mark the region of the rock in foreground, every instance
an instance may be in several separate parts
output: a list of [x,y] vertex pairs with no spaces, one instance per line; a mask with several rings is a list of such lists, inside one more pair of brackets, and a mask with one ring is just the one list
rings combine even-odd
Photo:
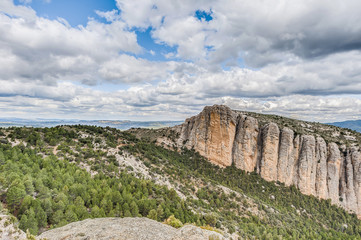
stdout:
[[221,234],[214,232],[201,229],[192,225],[187,225],[179,229],[174,228],[165,224],[146,218],[99,218],[97,219],[87,219],[79,222],[75,222],[62,227],[50,230],[41,234],[37,239],[60,240],[86,240],[137,240],[200,240],[217,239],[224,239]]

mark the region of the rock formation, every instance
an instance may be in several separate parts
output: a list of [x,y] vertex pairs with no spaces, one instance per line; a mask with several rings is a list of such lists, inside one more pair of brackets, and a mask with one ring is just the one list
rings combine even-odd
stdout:
[[26,235],[23,231],[18,228],[18,223],[13,220],[16,219],[12,216],[5,214],[3,214],[0,210],[0,240],[11,240],[22,239],[26,239]]
[[216,232],[205,230],[192,225],[186,225],[179,229],[176,229],[168,225],[146,218],[131,218],[109,218],[87,219],[82,221],[71,223],[65,226],[44,232],[40,236],[36,237],[39,239],[58,240],[68,239],[66,240],[78,240],[82,239],[93,240],[103,240],[107,239],[118,240],[207,240],[211,238],[223,240],[229,239]]
[[226,106],[215,105],[211,107],[206,107],[199,115],[189,118],[181,125],[177,126],[173,129],[178,133],[177,145],[186,147],[190,149],[194,149],[213,163],[223,167],[229,166],[233,164],[238,168],[250,172],[255,171],[263,178],[268,181],[278,181],[283,183],[287,186],[294,185],[298,187],[303,194],[313,195],[322,199],[331,199],[332,203],[341,206],[350,212],[354,212],[361,218],[361,154],[356,147],[340,149],[342,147],[333,142],[326,143],[325,139],[317,134],[296,134],[294,129],[284,126],[279,126],[273,122],[263,123],[262,127],[257,119],[246,114],[232,110]]

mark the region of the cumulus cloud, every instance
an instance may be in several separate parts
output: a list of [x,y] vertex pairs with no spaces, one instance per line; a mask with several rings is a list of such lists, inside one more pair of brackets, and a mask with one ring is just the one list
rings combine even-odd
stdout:
[[[237,109],[277,114],[304,119],[322,121],[343,120],[361,116],[360,94],[361,90],[361,25],[355,23],[361,22],[361,2],[356,0],[345,1],[337,0],[330,3],[325,0],[316,1],[256,0],[252,1],[218,0],[170,0],[148,1],[116,0],[118,9],[106,12],[96,11],[98,16],[105,19],[106,23],[91,18],[85,26],[71,27],[65,19],[51,20],[41,17],[28,5],[16,5],[10,0],[1,0],[0,7],[0,67],[0,109],[3,114],[20,116],[29,112],[39,115],[50,112],[55,116],[69,116],[81,118],[97,118],[101,116],[112,119],[127,116],[131,118],[182,119],[198,113],[204,105],[225,104]],[[155,49],[145,49],[138,44],[136,30],[150,29],[151,36],[156,43],[176,48],[176,52],[159,52]],[[162,55],[166,58],[162,61],[150,61],[139,56],[147,52],[154,57]],[[211,19],[198,19],[196,11],[206,12],[211,15]],[[114,89],[103,91],[99,86],[113,83]]]
[[37,17],[34,11],[28,7],[20,6],[14,6],[11,1],[6,0],[1,2],[0,21],[0,53],[3,66],[10,66],[6,68],[0,68],[0,75],[3,80],[20,79],[26,81],[41,80],[47,82],[54,82],[65,79],[75,81],[79,81],[90,78],[95,79],[100,79],[99,66],[106,62],[118,57],[118,52],[140,53],[141,48],[137,43],[136,33],[126,30],[126,24],[121,21],[115,21],[109,24],[101,23],[91,19],[86,26],[72,27],[63,19],[53,20]]
[[[361,18],[358,10],[361,6],[361,2],[356,0],[345,2],[341,0],[334,1],[331,5],[327,0],[316,1],[295,1],[280,0],[264,1],[258,0],[245,2],[232,0],[220,1],[186,1],[182,0],[172,1],[143,1],[117,0],[118,6],[121,10],[121,15],[125,22],[131,26],[146,28],[150,25],[153,29],[153,35],[158,41],[173,45],[177,45],[180,56],[191,59],[209,54],[210,62],[219,63],[234,58],[244,58],[247,64],[256,67],[261,67],[269,63],[284,61],[293,55],[302,58],[315,58],[329,55],[334,53],[361,49],[361,26],[355,23],[360,22]],[[197,10],[207,11],[212,10],[212,18],[211,22],[199,21],[194,15]],[[206,46],[212,46],[211,53],[203,48]]]

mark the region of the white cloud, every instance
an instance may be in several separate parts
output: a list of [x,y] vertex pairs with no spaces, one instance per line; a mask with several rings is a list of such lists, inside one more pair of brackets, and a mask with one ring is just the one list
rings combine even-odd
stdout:
[[41,80],[47,82],[54,82],[65,79],[74,81],[75,80],[81,81],[89,78],[97,80],[101,80],[98,73],[100,65],[118,57],[119,52],[139,53],[142,49],[137,43],[136,34],[127,30],[124,22],[120,21],[116,21],[109,24],[104,24],[91,19],[85,27],[80,26],[75,28],[69,26],[64,19],[53,20],[37,17],[32,9],[22,6],[15,6],[7,0],[1,4],[0,19],[0,54],[5,66],[10,66],[7,68],[0,68],[1,79],[22,79],[26,81]]
[[[325,121],[341,120],[361,116],[360,94],[361,90],[361,26],[356,22],[361,22],[361,2],[354,0],[346,1],[336,0],[331,4],[325,1],[299,1],[273,0],[267,1],[203,0],[199,1],[183,0],[170,1],[166,0],[148,1],[116,0],[119,9],[107,12],[95,11],[108,22],[106,24],[91,18],[86,26],[71,27],[65,19],[51,20],[39,17],[34,10],[27,6],[15,6],[11,0],[1,0],[0,8],[0,67],[0,82],[0,112],[9,115],[25,115],[30,112],[39,115],[48,112],[55,116],[77,116],[81,118],[121,118],[144,118],[181,119],[197,113],[206,105],[217,103],[227,104],[234,108],[267,113],[273,113],[310,120]],[[177,52],[156,52],[138,45],[134,28],[151,29],[151,35],[157,43],[175,47]],[[197,10],[212,12],[212,21],[199,20],[194,16]],[[168,61],[149,61],[138,56],[146,52],[154,56],[163,55]],[[100,84],[114,83],[114,89],[107,91],[96,90]],[[115,84],[129,84],[129,89],[122,89]]]

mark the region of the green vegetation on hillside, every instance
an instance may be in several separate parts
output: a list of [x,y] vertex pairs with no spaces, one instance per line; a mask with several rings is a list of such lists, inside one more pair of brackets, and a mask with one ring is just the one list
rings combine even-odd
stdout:
[[127,217],[148,216],[152,210],[156,212],[154,219],[162,221],[172,215],[184,222],[196,222],[198,217],[190,211],[186,203],[179,198],[174,190],[170,190],[166,187],[157,185],[148,180],[139,179],[124,171],[117,172],[111,177],[101,173],[97,174],[92,178],[89,173],[75,165],[54,156],[43,157],[33,149],[21,146],[12,147],[8,144],[0,144],[0,188],[2,192],[1,199],[6,205],[9,211],[20,220],[20,228],[24,230],[29,229],[32,234],[37,234],[40,229],[63,226],[68,223],[91,217]]
[[[16,128],[0,129],[0,197],[6,208],[20,220],[20,229],[28,229],[34,234],[49,228],[62,226],[70,222],[92,217],[119,216],[143,216],[160,221],[167,220],[173,224],[193,223],[210,229],[214,227],[230,233],[237,233],[241,238],[252,239],[361,239],[361,224],[354,214],[349,214],[342,209],[332,205],[329,200],[319,200],[314,197],[302,195],[295,187],[286,187],[279,183],[267,182],[254,173],[247,173],[232,166],[223,169],[213,165],[193,151],[182,149],[169,150],[156,145],[148,139],[139,139],[128,132],[122,132],[115,129],[89,126],[62,126],[54,128]],[[143,166],[150,174],[147,179],[129,165],[125,165],[118,159],[133,156],[135,162]],[[152,180],[164,177],[174,189],[156,184]],[[186,196],[182,201],[177,192]]]

